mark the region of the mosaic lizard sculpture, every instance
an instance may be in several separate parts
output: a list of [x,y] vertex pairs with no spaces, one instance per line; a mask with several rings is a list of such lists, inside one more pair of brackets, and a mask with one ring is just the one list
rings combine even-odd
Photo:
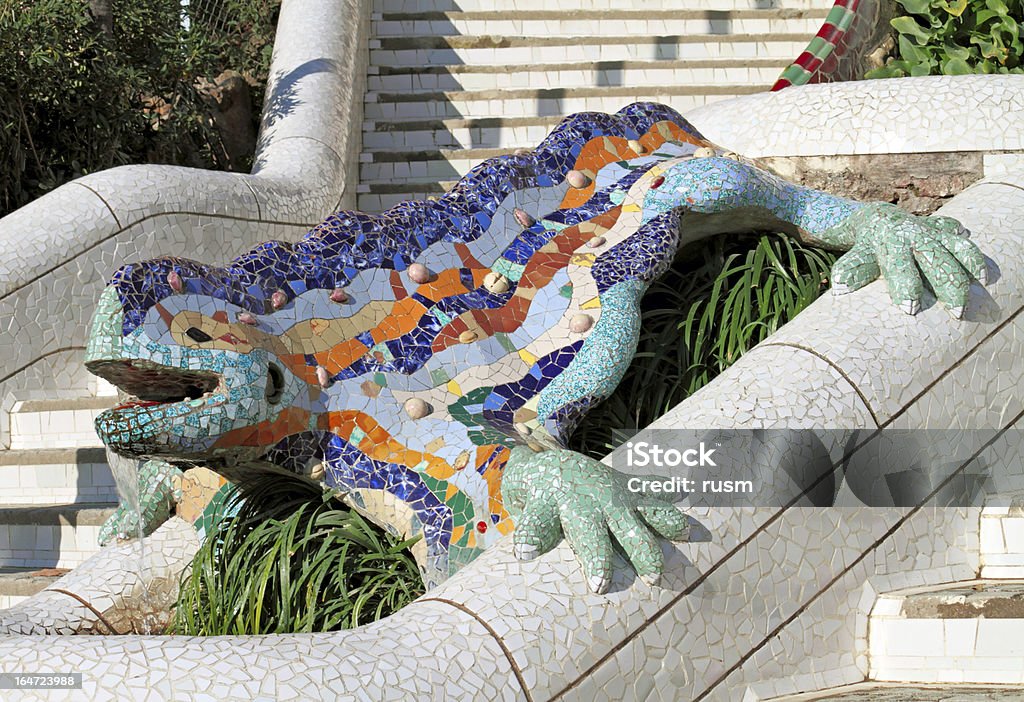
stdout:
[[683,237],[772,225],[817,245],[848,250],[832,270],[832,290],[844,294],[883,276],[894,302],[911,315],[921,307],[925,279],[954,317],[962,316],[972,280],[985,281],[985,260],[954,219],[912,216],[887,203],[864,204],[790,184],[712,145],[677,113],[662,105],[637,103],[611,115],[584,112],[567,118],[534,150],[491,159],[479,165],[438,201],[405,202],[378,216],[345,210],[332,215],[297,243],[267,242],[221,268],[170,257],[122,266],[101,295],[87,352],[87,367],[137,399],[101,414],[95,425],[105,444],[122,454],[211,467],[229,478],[256,468],[297,472],[345,493],[351,504],[406,537],[423,536],[414,549],[428,587],[446,578],[515,526],[514,550],[521,559],[543,553],[565,535],[578,556],[591,588],[599,593],[609,586],[613,534],[645,582],[657,582],[663,564],[655,535],[684,539],[688,521],[673,505],[629,493],[611,468],[562,448],[569,433],[588,409],[612,392],[633,357],[640,325],[639,302],[646,288],[670,263]]

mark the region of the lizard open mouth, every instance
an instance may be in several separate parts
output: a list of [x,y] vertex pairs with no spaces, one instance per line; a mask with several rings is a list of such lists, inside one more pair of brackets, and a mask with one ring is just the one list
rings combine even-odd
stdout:
[[116,385],[123,396],[120,404],[100,414],[95,421],[97,433],[105,445],[121,455],[150,458],[160,457],[182,465],[198,462],[208,467],[255,457],[266,449],[261,447],[239,446],[217,447],[218,437],[256,421],[253,415],[238,411],[239,406],[260,406],[255,394],[262,394],[267,407],[282,402],[286,383],[284,372],[277,364],[269,363],[264,381],[257,386],[232,384],[230,377],[218,372],[169,367],[140,359],[105,359],[86,362],[90,371]]
[[222,375],[216,372],[174,368],[138,359],[96,360],[87,364],[90,371],[117,386],[121,392],[123,402],[99,415],[95,422],[97,433],[105,445],[124,455],[139,456],[154,456],[162,454],[174,444],[174,426],[188,425],[198,421],[188,416],[217,410],[226,403],[228,395]]
[[209,397],[220,388],[222,379],[219,374],[206,371],[193,371],[167,367],[143,361],[118,360],[90,363],[90,370],[117,386],[127,396],[126,401],[111,410],[116,411],[134,408],[173,404]]

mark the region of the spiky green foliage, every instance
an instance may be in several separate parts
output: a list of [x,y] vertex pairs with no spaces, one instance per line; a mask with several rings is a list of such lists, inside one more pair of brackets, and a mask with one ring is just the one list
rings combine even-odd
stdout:
[[237,513],[219,521],[195,558],[190,571],[184,574],[172,627],[174,633],[194,635],[239,635],[329,631],[357,626],[386,617],[424,593],[423,584],[409,549],[413,542],[401,540],[367,521],[315,485],[277,473],[256,475],[240,484],[238,494],[241,504],[229,504],[227,511],[237,507]]
[[591,412],[569,441],[572,448],[595,457],[602,457],[710,381],[742,355],[804,309],[828,287],[828,273],[836,257],[833,253],[804,246],[798,241],[781,234],[751,234],[734,237],[719,237],[684,247],[667,274],[654,283],[643,299],[642,330],[635,358],[613,395]]

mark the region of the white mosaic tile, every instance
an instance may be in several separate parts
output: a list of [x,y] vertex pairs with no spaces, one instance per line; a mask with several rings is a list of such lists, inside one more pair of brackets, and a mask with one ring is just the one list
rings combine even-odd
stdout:
[[[1024,151],[1024,136],[1014,115],[1024,108],[1024,75],[997,76],[935,76],[912,79],[912,88],[904,80],[876,80],[801,86],[772,93],[747,96],[725,103],[714,103],[685,115],[714,143],[725,144],[748,157],[883,153],[916,153],[962,151]],[[770,130],[763,128],[766,123],[774,125]]]

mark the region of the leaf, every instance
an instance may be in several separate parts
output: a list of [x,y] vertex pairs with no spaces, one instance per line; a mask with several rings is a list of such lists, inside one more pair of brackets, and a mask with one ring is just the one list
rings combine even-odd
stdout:
[[900,35],[898,42],[901,57],[909,63],[911,68],[915,65],[921,63],[927,63],[930,57],[928,51],[924,48],[917,46],[907,39],[905,35]]
[[928,12],[930,5],[930,0],[897,0],[898,3],[908,12],[912,14],[925,14]]
[[901,77],[905,75],[905,73],[897,68],[893,67],[891,63],[890,64],[868,71],[864,77],[869,80],[880,79],[886,79],[890,78]]
[[955,17],[962,15],[967,8],[968,0],[953,0],[949,1],[944,1],[939,3],[944,10]]
[[987,59],[994,59],[999,63],[1004,63],[1009,56],[1009,51],[1002,43],[1001,39],[998,34],[987,37],[972,37],[971,41],[979,46],[982,56]]
[[955,17],[961,16],[968,6],[968,0],[952,0],[952,2],[940,2],[941,6],[951,15]]
[[966,61],[971,58],[972,52],[970,48],[957,45],[949,42],[945,42],[942,47],[942,51],[946,57],[960,59]]
[[964,60],[960,58],[951,58],[942,64],[942,73],[946,75],[967,75],[973,73],[968,63]]
[[931,34],[921,27],[913,17],[904,16],[896,18],[890,21],[891,26],[899,32],[902,38],[908,36],[912,36],[920,45],[927,44],[931,38]]

